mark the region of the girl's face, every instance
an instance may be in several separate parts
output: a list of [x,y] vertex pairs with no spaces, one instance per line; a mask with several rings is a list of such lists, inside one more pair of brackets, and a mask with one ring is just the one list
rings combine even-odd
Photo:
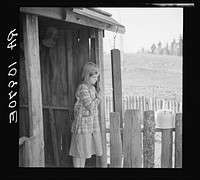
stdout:
[[97,82],[98,78],[98,76],[100,75],[96,74],[92,76],[90,76],[89,81],[89,83],[93,85]]

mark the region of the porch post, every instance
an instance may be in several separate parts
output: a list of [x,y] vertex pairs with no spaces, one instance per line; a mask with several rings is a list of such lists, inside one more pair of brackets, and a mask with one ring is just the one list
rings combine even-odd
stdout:
[[105,106],[105,97],[104,80],[104,66],[103,49],[103,30],[98,29],[96,32],[95,37],[95,51],[96,63],[99,65],[100,69],[100,80],[98,84],[99,88],[101,89],[103,94],[103,99],[102,97],[99,109],[99,117],[101,130],[102,140],[103,150],[103,154],[100,158],[98,157],[97,156],[96,162],[96,166],[99,167],[107,167],[107,158],[106,141],[106,131]]
[[30,132],[29,136],[31,137],[35,137],[34,145],[31,146],[34,147],[34,151],[31,151],[29,155],[31,157],[31,161],[28,166],[39,167],[44,167],[45,165],[44,152],[44,146],[43,127],[43,123],[42,100],[41,81],[40,66],[39,49],[38,26],[38,16],[29,14],[25,14],[23,18],[23,37],[24,43],[25,63],[26,75],[28,86],[28,94],[29,116],[30,128]]

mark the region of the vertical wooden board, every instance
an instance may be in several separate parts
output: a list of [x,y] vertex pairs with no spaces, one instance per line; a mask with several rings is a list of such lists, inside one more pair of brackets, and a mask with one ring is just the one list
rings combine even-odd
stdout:
[[58,147],[59,157],[60,163],[61,163],[66,166],[72,167],[72,160],[70,155],[69,157],[69,152],[71,140],[71,126],[69,114],[69,111],[57,110],[55,111],[56,127],[56,131]]
[[39,147],[38,148],[37,138],[39,137],[32,137],[28,139],[25,142],[25,147],[24,145],[25,151],[25,167],[36,167],[38,166],[38,162],[37,157],[38,156],[37,151]]
[[75,64],[74,64],[76,68],[76,81],[77,81],[76,85],[77,87],[79,83],[83,81],[82,76],[82,69],[85,64],[89,61],[89,32],[88,28],[82,28],[84,29],[79,29],[75,31],[74,32],[73,41],[74,51],[73,51],[75,59]]
[[146,111],[146,107],[145,98],[146,97],[142,96],[143,106],[143,111]]
[[73,55],[73,41],[72,43],[73,37],[72,39],[73,35],[71,30],[69,31],[67,31],[66,38],[67,57],[67,69],[68,67],[67,71],[68,75],[67,73],[68,81],[68,96],[69,106],[72,107],[73,107],[73,106],[75,102],[75,84],[74,71],[75,69],[74,64],[73,60],[74,62]]
[[53,151],[52,146],[53,148],[52,141],[52,136],[51,132],[50,128],[51,130],[50,126],[49,113],[47,109],[43,109],[43,113],[44,125],[44,143],[45,159],[45,167],[48,163],[49,162],[54,162],[53,155]]
[[27,80],[28,89],[29,109],[30,131],[30,135],[36,137],[36,142],[35,146],[37,146],[35,154],[37,156],[35,157],[36,161],[35,165],[43,167],[45,163],[44,160],[44,147],[43,126],[42,104],[41,79],[40,68],[39,48],[38,27],[38,17],[34,15],[32,15],[26,14],[23,20],[24,44],[25,59],[26,59],[25,63]]
[[129,96],[129,109],[131,109],[131,96]]
[[95,53],[95,38],[91,38],[91,60],[90,58],[91,62],[95,62],[94,63],[96,62]]
[[123,145],[124,161],[123,166],[126,167],[131,167],[140,168],[142,165],[142,152],[141,133],[141,125],[140,127],[141,121],[141,117],[139,111],[140,110],[135,110],[129,109],[131,110],[126,110],[124,118],[125,118],[124,130],[123,135]]
[[24,150],[25,150],[23,146],[25,146],[23,144],[19,146],[19,162],[18,163],[19,167],[24,167],[25,165],[24,160],[25,162],[25,159],[24,152],[25,154]]
[[26,77],[25,62],[25,60],[24,53],[20,51],[20,64],[19,69],[20,67],[19,72],[20,72],[19,75],[20,73],[19,84],[19,94],[20,104],[24,105],[28,105],[28,95],[27,82],[27,78],[23,78]]
[[114,111],[120,113],[120,119],[121,119],[120,123],[120,127],[123,127],[122,118],[122,88],[121,71],[121,66],[120,51],[118,49],[114,49],[112,50],[111,51],[111,57],[112,73],[112,77],[113,93]]
[[56,46],[55,47],[49,48],[47,48],[48,54],[47,56],[48,58],[49,70],[49,76],[50,74],[49,80],[49,84],[46,85],[49,86],[50,93],[49,100],[49,104],[52,105],[59,105],[60,100],[59,99],[60,97],[56,95],[58,94],[60,90],[60,87],[59,82],[60,84],[59,75],[59,70],[60,72],[59,65],[59,60],[57,59]]
[[78,56],[79,52],[78,34],[78,31],[76,30],[75,29],[72,33],[72,52],[73,60],[74,74],[73,72],[74,78],[75,90],[76,90],[80,82],[81,72],[80,73],[78,67],[79,60]]
[[178,168],[182,168],[182,113],[177,113],[175,119],[175,167]]
[[31,136],[30,135],[29,131],[30,133],[29,125],[30,127],[29,122],[29,113],[28,108],[21,107],[19,110],[19,126],[20,124],[19,129],[19,137],[25,136],[27,137]]
[[156,100],[154,100],[155,104],[154,108],[155,107],[154,111],[157,111],[158,107],[157,109],[157,98],[153,98]]
[[130,114],[131,113],[127,112],[131,110],[126,110],[124,116],[124,120],[123,137],[123,156],[124,154],[123,167],[127,168],[130,167],[131,167],[131,157],[130,159],[131,155],[131,132],[132,124]]
[[56,94],[60,96],[60,103],[58,103],[62,106],[68,106],[69,104],[68,99],[69,101],[68,94],[68,85],[69,87],[68,80],[68,68],[66,48],[66,36],[65,31],[60,31],[59,36],[59,38],[57,42],[57,61],[59,61],[59,78],[58,76],[60,83],[60,90],[58,94]]
[[154,168],[154,164],[155,150],[155,122],[154,111],[150,110],[152,111],[145,111],[144,114],[144,118],[143,139],[143,167],[146,168]]
[[58,122],[58,120],[56,120],[54,111],[53,109],[49,109],[49,114],[50,128],[52,140],[52,146],[53,152],[54,162],[56,166],[59,166],[60,164],[60,153],[61,155],[60,150],[60,130],[61,132],[59,125],[57,128],[56,126],[60,121],[60,117]]
[[99,167],[107,167],[107,158],[106,141],[106,127],[105,110],[105,96],[104,79],[104,68],[103,51],[103,31],[99,29],[95,31],[95,52],[96,64],[98,64],[100,69],[100,76],[99,81],[97,85],[102,91],[103,95],[99,108],[99,117],[101,132],[102,138],[103,154],[100,158],[98,157],[97,156],[96,162],[96,166]]
[[[27,78],[23,78],[26,77],[25,65],[25,61],[24,54],[21,50],[20,52],[20,61],[19,72],[20,76],[19,81],[19,100],[20,105],[28,105],[28,95],[27,82]],[[29,136],[29,130],[30,132],[29,125],[29,113],[28,108],[25,108],[23,107],[19,109],[19,125],[20,123],[19,130],[19,137],[24,136],[30,137]]]
[[112,112],[114,113],[110,113],[110,167],[121,167],[122,165],[122,142],[120,130],[120,117],[119,112]]
[[41,44],[40,57],[41,74],[41,79],[42,95],[42,101],[43,105],[47,105],[51,103],[49,102],[51,98],[50,96],[51,92],[50,85],[50,80],[52,76],[52,70],[49,68],[51,68],[49,58],[49,51],[47,47],[43,46],[43,44]]
[[132,132],[132,139],[131,137],[132,143],[132,167],[141,168],[142,166],[142,149],[141,132],[141,117],[138,109],[137,109],[133,111]]
[[161,168],[172,168],[172,151],[173,141],[172,143],[173,137],[173,133],[172,129],[162,129],[162,138],[161,155]]

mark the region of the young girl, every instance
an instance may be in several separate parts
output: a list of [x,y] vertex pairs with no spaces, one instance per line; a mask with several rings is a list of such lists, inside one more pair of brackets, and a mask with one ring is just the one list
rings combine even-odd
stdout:
[[103,153],[102,148],[102,142],[101,138],[99,121],[98,116],[98,108],[100,101],[101,92],[97,93],[94,86],[98,79],[99,73],[99,69],[97,65],[91,62],[89,62],[84,65],[82,75],[83,81],[78,87],[75,95],[77,100],[74,106],[74,119],[71,130],[72,134],[71,144],[70,148],[69,155],[73,156],[73,163],[74,167],[85,167],[86,158],[91,158],[92,155],[95,154],[98,156],[102,156]]

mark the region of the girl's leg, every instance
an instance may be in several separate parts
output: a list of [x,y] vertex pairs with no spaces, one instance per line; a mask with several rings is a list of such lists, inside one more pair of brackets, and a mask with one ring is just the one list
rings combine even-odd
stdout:
[[80,159],[81,163],[81,167],[85,167],[85,163],[86,159],[84,158],[82,158]]
[[73,157],[73,165],[76,169],[76,167],[81,167],[81,159],[76,157]]

